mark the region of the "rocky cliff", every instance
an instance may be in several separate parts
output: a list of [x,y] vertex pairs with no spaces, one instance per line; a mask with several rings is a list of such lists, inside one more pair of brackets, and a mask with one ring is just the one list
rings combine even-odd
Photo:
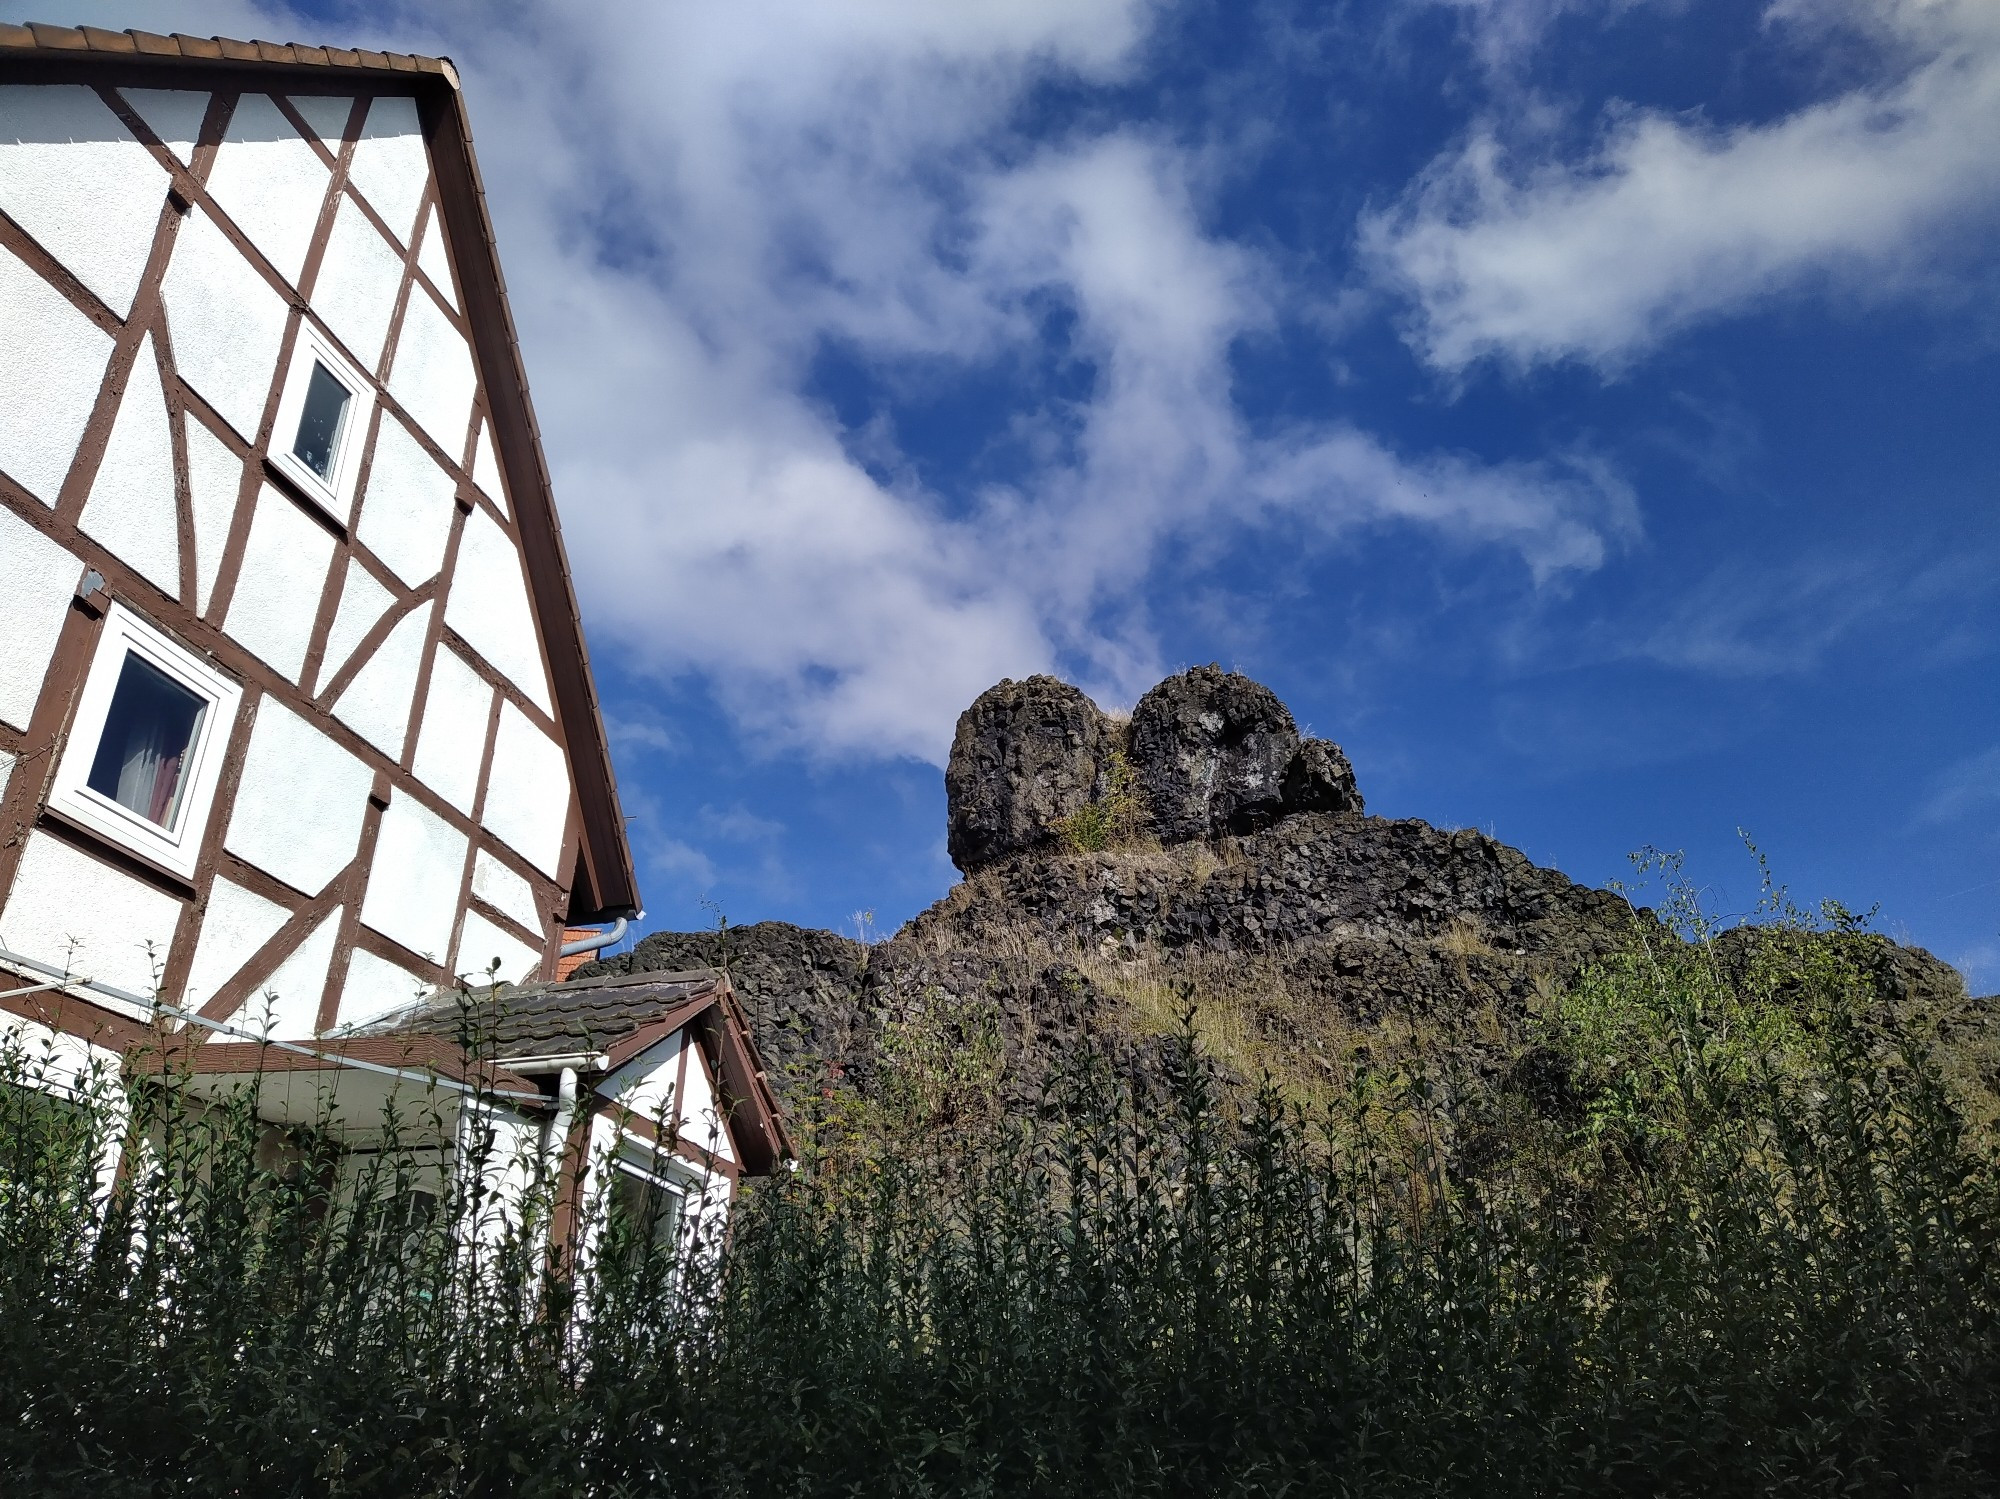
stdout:
[[[1031,1097],[1051,1064],[1088,1033],[1149,1074],[1183,1006],[1193,1001],[1212,1053],[1245,1077],[1267,1070],[1303,1087],[1415,1027],[1450,1025],[1470,1038],[1508,1028],[1534,999],[1587,964],[1659,926],[1611,892],[1581,886],[1484,834],[1366,815],[1351,767],[1337,744],[1301,738],[1287,709],[1266,687],[1212,666],[1170,677],[1141,698],[1128,722],[1109,717],[1075,687],[1046,676],[998,683],[960,717],[947,771],[949,851],[967,878],[888,940],[871,945],[774,921],[699,933],[656,933],[594,972],[715,965],[729,969],[771,1067],[784,1088],[821,1087],[831,1075],[866,1091],[876,1079],[885,1038],[926,1025],[940,1046],[969,1045],[990,1029],[1007,1059],[999,1086],[1016,1102]],[[1882,980],[1893,993],[1962,993],[1956,973],[1926,954],[1881,943]]]

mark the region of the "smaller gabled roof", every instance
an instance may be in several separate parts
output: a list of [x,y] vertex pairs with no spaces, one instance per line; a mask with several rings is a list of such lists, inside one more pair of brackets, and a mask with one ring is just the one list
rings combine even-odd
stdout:
[[583,1059],[576,1070],[587,1075],[609,1073],[648,1048],[684,1030],[703,1048],[716,1074],[742,1164],[752,1175],[768,1173],[792,1152],[776,1096],[727,976],[712,969],[610,975],[564,983],[500,986],[488,991],[437,991],[416,1004],[346,1033],[349,1037],[409,1042],[427,1039],[446,1041],[493,1067],[554,1057]]
[[468,1050],[487,1057],[510,1057],[606,1053],[629,1036],[695,1004],[713,1002],[724,982],[715,970],[696,970],[674,973],[648,973],[552,984],[500,985],[492,990],[438,991],[412,1006],[355,1029],[353,1035],[428,1035],[449,1037]]

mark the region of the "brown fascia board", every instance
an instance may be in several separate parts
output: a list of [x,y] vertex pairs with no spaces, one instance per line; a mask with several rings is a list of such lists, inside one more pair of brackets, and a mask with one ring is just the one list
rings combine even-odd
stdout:
[[771,1175],[780,1162],[794,1155],[779,1105],[755,1053],[746,1022],[731,990],[722,988],[717,995],[723,1002],[695,1019],[692,1031],[708,1043],[732,1125],[739,1126],[747,1140],[738,1140],[738,1154],[745,1174],[756,1176]]
[[24,76],[105,83],[155,84],[170,70],[192,88],[283,87],[303,81],[329,85],[390,83],[415,93],[435,167],[439,198],[464,279],[466,309],[489,407],[498,455],[510,484],[528,581],[549,650],[553,692],[576,784],[584,845],[573,885],[572,918],[581,924],[638,914],[642,903],[557,511],[456,70],[448,59],[210,38],[0,22],[0,79]]

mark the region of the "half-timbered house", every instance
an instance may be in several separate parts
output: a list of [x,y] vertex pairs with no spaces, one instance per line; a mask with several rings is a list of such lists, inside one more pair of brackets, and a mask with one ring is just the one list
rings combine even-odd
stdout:
[[[172,1030],[205,1044],[204,1075],[225,1076],[252,1050],[297,1069],[449,1079],[453,1068],[361,1065],[391,1042],[370,1028],[468,980],[533,987],[557,978],[565,931],[636,916],[639,896],[577,608],[456,73],[445,59],[0,23],[0,991],[17,1020],[112,1056]],[[544,1123],[558,1103],[556,1078],[535,1073],[519,1101]]]

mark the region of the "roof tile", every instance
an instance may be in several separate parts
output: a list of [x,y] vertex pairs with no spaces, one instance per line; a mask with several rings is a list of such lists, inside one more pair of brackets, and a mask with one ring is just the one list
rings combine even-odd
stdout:
[[88,43],[81,32],[73,28],[53,26],[43,23],[31,22],[27,24],[34,36],[36,45],[40,47],[63,50],[88,50]]
[[81,27],[82,33],[93,51],[131,53],[137,50],[135,39],[129,32],[111,31],[91,26]]
[[491,995],[438,992],[421,1004],[356,1030],[362,1036],[447,1036],[483,1056],[517,1056],[602,1051],[675,1010],[717,993],[720,978],[712,969],[673,973],[647,972],[572,983],[505,988]]

